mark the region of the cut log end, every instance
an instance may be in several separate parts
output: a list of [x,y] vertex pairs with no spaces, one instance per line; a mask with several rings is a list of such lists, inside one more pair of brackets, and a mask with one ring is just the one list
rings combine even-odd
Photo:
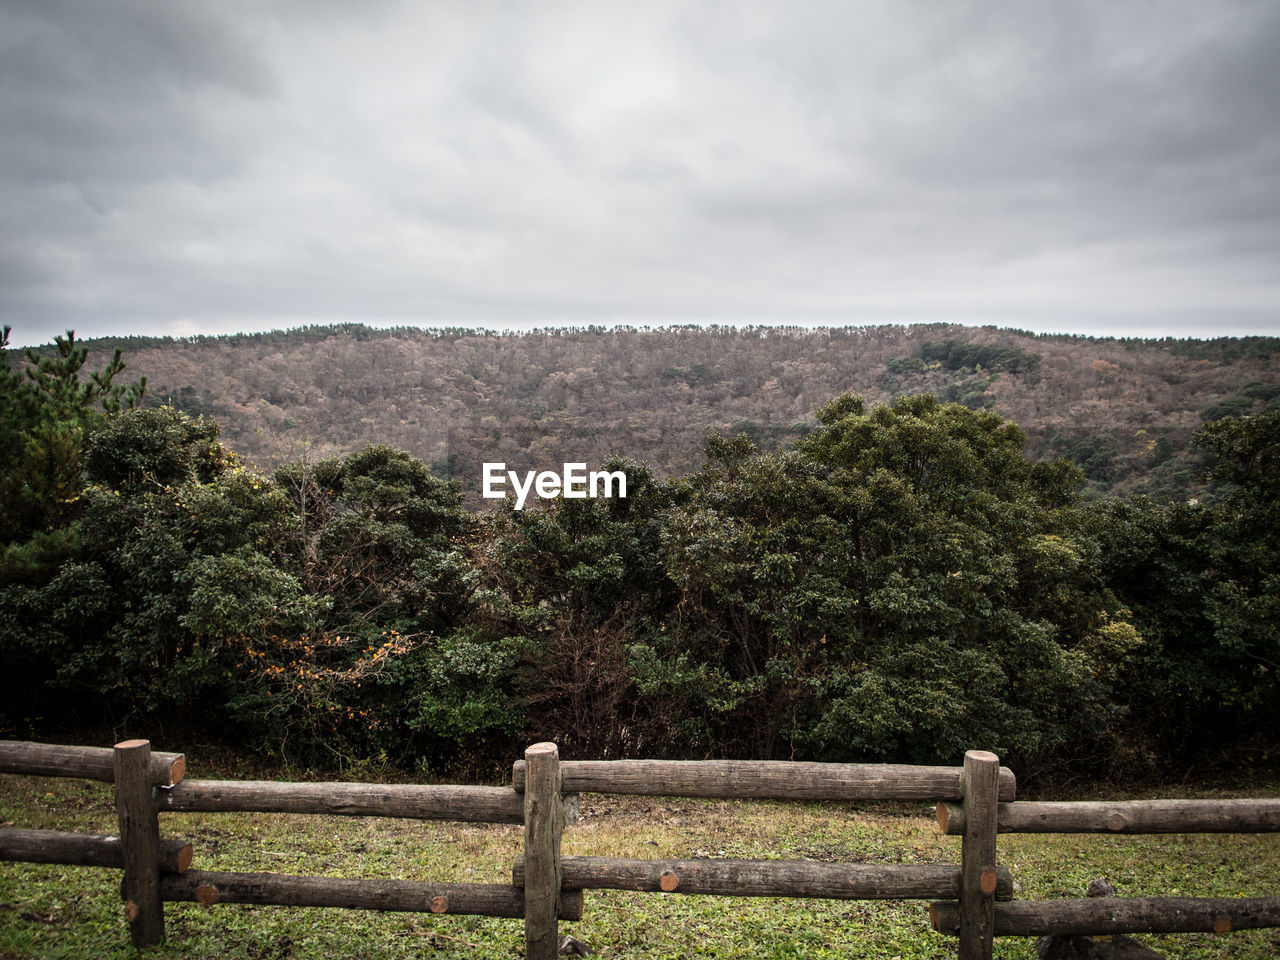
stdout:
[[980,876],[980,888],[983,894],[988,895],[993,895],[997,887],[997,872],[993,869],[989,869],[982,872]]
[[679,884],[679,877],[674,872],[666,871],[659,877],[659,885],[661,890],[665,892],[672,892],[676,890]]
[[124,912],[127,923],[133,923],[137,918],[139,913],[139,909],[136,902],[131,900],[126,902]]
[[448,912],[448,899],[444,896],[436,896],[431,898],[430,903],[430,908],[431,912],[439,914]]
[[193,860],[193,848],[191,844],[186,844],[178,851],[177,860],[177,873],[184,873],[190,866]]
[[142,746],[149,746],[149,741],[142,739],[131,739],[114,744],[116,749],[135,749]]
[[172,786],[182,781],[185,776],[185,755],[179,755],[170,763],[168,774],[168,786]]
[[1221,934],[1231,932],[1232,926],[1230,919],[1223,917],[1219,917],[1214,920],[1213,925],[1213,929],[1214,933]]
[[219,901],[219,893],[218,888],[214,885],[203,884],[197,887],[195,893],[196,901],[205,906],[211,906]]
[[935,807],[936,820],[942,833],[946,835],[950,819],[950,815],[946,803],[940,802]]
[[932,928],[939,933],[954,935],[958,933],[959,927],[959,915],[958,906],[955,901],[946,901],[940,902],[935,901],[929,903],[929,917]]
[[985,763],[995,763],[998,765],[999,759],[997,755],[989,751],[981,750],[970,750],[965,753],[966,759],[971,758],[975,761]]

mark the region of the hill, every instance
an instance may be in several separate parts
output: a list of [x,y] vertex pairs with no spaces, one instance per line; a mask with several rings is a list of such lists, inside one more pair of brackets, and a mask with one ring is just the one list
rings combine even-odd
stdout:
[[230,446],[266,471],[306,450],[314,456],[348,452],[372,441],[389,443],[425,460],[438,474],[456,476],[472,500],[477,496],[482,461],[502,461],[523,470],[580,460],[595,464],[612,452],[648,462],[661,474],[680,475],[700,467],[707,432],[747,433],[763,450],[783,445],[812,428],[817,405],[849,389],[879,403],[903,393],[930,392],[973,408],[989,408],[1018,423],[1027,434],[1030,457],[1066,456],[1083,466],[1093,494],[1108,492],[1185,496],[1194,486],[1200,455],[1188,446],[1191,434],[1210,418],[1269,409],[1280,403],[1280,338],[1123,340],[1036,335],[1014,330],[943,325],[824,328],[762,327],[577,328],[520,333],[343,325],[237,336],[184,338],[124,337],[85,341],[99,360],[122,346],[130,378],[147,375],[152,405],[168,402],[191,414],[212,414]]

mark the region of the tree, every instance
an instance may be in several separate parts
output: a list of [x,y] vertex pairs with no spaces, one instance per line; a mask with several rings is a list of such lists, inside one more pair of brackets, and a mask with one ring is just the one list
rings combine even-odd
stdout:
[[[88,356],[88,349],[78,344],[73,331],[55,338],[55,353],[46,357],[31,349],[27,349],[25,379],[6,366],[0,376],[0,543],[22,544],[35,534],[64,528],[75,517],[79,494],[83,490],[82,457],[87,436],[100,422],[136,405],[146,391],[145,377],[127,387],[113,381],[125,369],[119,348],[105,367],[83,379],[81,373]],[[0,349],[8,346],[11,328],[6,325],[0,335]]]
[[659,480],[645,464],[610,456],[603,461],[603,469],[626,474],[626,498],[555,499],[540,509],[500,512],[490,519],[477,551],[482,583],[473,620],[493,657],[514,649],[520,656],[508,681],[515,689],[514,703],[527,719],[527,737],[555,740],[572,756],[653,755],[670,749],[673,718],[662,696],[648,697],[642,691],[652,653],[677,596],[662,562],[662,542],[667,516],[679,494],[679,485]]
[[280,547],[308,592],[329,597],[333,604],[327,623],[335,631],[365,633],[372,628],[392,627],[409,636],[448,628],[462,615],[470,589],[467,579],[466,543],[475,528],[472,518],[462,507],[458,484],[435,477],[421,460],[385,445],[371,444],[343,458],[329,458],[313,463],[298,459],[276,470],[274,481],[287,494],[297,520],[291,540]]
[[17,701],[33,709],[66,692],[94,695],[102,712],[94,712],[94,698],[81,698],[75,710],[85,722],[167,710],[171,720],[183,709],[208,713],[218,705],[231,659],[230,640],[280,629],[308,629],[318,607],[274,560],[273,551],[291,520],[286,498],[221,447],[214,423],[164,408],[129,410],[102,422],[91,436],[84,456],[86,487],[80,496],[79,534],[73,554],[62,561],[46,583],[12,583],[0,593],[0,618],[5,628],[5,660],[26,665]]
[[709,451],[723,462],[692,478],[693,498],[666,538],[668,571],[681,590],[678,646],[706,668],[709,717],[719,718],[712,736],[736,751],[758,755],[938,760],[981,744],[1015,757],[1065,755],[1112,728],[1108,680],[1140,638],[1097,578],[1098,551],[1074,512],[1080,472],[1066,463],[1036,464],[1022,456],[1022,431],[998,416],[914,395],[868,410],[861,398],[845,395],[818,410],[819,427],[786,453],[726,458],[722,441]]
[[1280,528],[1280,410],[1249,416],[1228,418],[1207,424],[1193,441],[1217,458],[1207,477],[1215,495],[1208,507],[1208,523],[1202,528],[1201,541],[1209,538],[1205,608],[1214,641],[1230,662],[1223,684],[1223,706],[1234,709],[1244,730],[1274,730],[1280,715]]
[[1096,528],[1104,549],[1104,575],[1151,640],[1128,680],[1137,729],[1148,763],[1173,755],[1218,762],[1226,745],[1250,746],[1261,754],[1274,746],[1274,731],[1280,722],[1277,676],[1280,664],[1280,485],[1275,477],[1280,448],[1280,411],[1225,419],[1208,424],[1195,435],[1195,442],[1216,460],[1207,476],[1211,494],[1191,501],[1157,502],[1141,498],[1100,502],[1094,509]]

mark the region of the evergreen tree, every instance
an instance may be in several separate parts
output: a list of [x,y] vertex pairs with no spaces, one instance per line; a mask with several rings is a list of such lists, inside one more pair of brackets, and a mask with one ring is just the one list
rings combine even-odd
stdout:
[[683,656],[701,666],[697,682],[687,669],[676,678],[704,700],[705,734],[715,749],[760,756],[941,760],[980,744],[1014,757],[1066,755],[1116,730],[1109,704],[1111,678],[1141,638],[1098,580],[1098,546],[1077,521],[1078,470],[1064,463],[1033,463],[1022,455],[1022,431],[998,416],[916,395],[869,410],[859,398],[846,395],[818,410],[819,427],[787,453],[745,455],[739,442],[716,440],[708,448],[716,463],[690,480],[693,495],[687,509],[672,518],[666,548],[668,571],[683,594],[667,664]]
[[[89,351],[77,342],[73,331],[64,336],[55,337],[55,354],[44,357],[31,348],[24,353],[27,364],[25,379],[6,364],[0,383],[0,543],[21,545],[34,536],[64,529],[76,513],[79,496],[84,489],[83,456],[87,436],[103,420],[137,404],[146,391],[145,377],[127,387],[114,381],[125,368],[119,348],[103,369],[81,376]],[[6,325],[0,338],[0,347],[7,347],[12,329]],[[8,566],[19,562],[11,556]]]
[[1226,745],[1251,746],[1259,756],[1273,749],[1280,715],[1280,543],[1280,411],[1213,421],[1195,435],[1195,443],[1216,460],[1207,477],[1212,489],[1208,497],[1178,502],[1157,502],[1141,498],[1102,501],[1094,507],[1095,525],[1104,548],[1105,578],[1133,613],[1149,643],[1128,674],[1127,692],[1133,703],[1135,758],[1152,768],[1171,755],[1218,762]]

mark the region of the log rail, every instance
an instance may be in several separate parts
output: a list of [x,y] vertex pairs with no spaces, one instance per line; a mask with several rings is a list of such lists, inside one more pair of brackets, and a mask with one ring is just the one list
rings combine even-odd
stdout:
[[[1091,833],[1141,834],[1209,833],[1255,833],[1280,831],[1280,799],[1246,799],[1190,800],[1163,799],[1159,800],[1064,802],[1027,802],[999,803],[997,811],[997,828],[1000,833]],[[950,802],[937,805],[937,817],[940,829],[947,835],[964,835],[966,821],[963,808]]]
[[[341,878],[190,870],[181,875],[166,875],[161,882],[161,899],[170,902],[197,902],[207,906],[219,903],[230,903],[337,908],[517,918],[524,917],[523,891],[509,884],[441,883],[374,878]],[[581,919],[581,901],[579,897],[562,903],[561,919]]]
[[[995,906],[995,935],[1036,937],[1050,935],[1071,936],[1143,933],[1207,932],[1222,933],[1238,930],[1280,926],[1280,897],[1252,898],[1152,898],[1070,899],[1000,903]],[[934,929],[944,933],[958,933],[960,918],[959,905],[953,901],[930,903],[930,917]]]
[[[123,869],[124,863],[120,837],[82,834],[60,831],[2,827],[0,831],[0,860],[102,867]],[[193,853],[191,844],[175,838],[163,838],[160,843],[159,862],[161,873],[182,873],[190,866]]]
[[[608,889],[722,896],[864,900],[932,899],[939,896],[957,897],[961,888],[961,867],[942,864],[860,864],[786,860],[700,859],[651,860],[582,856],[562,857],[562,887],[569,890]],[[998,868],[995,895],[998,900],[1012,900],[1013,880],[1008,868]],[[513,871],[513,884],[519,888],[525,885],[524,857],[517,857]]]
[[187,781],[158,792],[157,805],[161,812],[263,812],[399,818],[511,824],[524,823],[523,800],[509,788],[453,785],[387,785],[343,782]]
[[[115,783],[115,752],[113,748],[56,745],[19,741],[0,741],[0,773],[79,778]],[[154,785],[169,786],[181,782],[185,773],[185,758],[183,754],[152,752],[149,757],[147,771],[149,780]]]
[[[885,800],[958,800],[963,798],[963,767],[923,766],[896,764],[858,764],[776,761],[744,761],[716,760],[694,761],[620,760],[612,761],[564,761],[560,765],[564,793],[596,793],[714,798],[820,801]],[[999,767],[999,800],[1013,801],[1017,782],[1009,768]],[[525,792],[525,761],[516,761],[513,767],[513,786],[517,793]]]

